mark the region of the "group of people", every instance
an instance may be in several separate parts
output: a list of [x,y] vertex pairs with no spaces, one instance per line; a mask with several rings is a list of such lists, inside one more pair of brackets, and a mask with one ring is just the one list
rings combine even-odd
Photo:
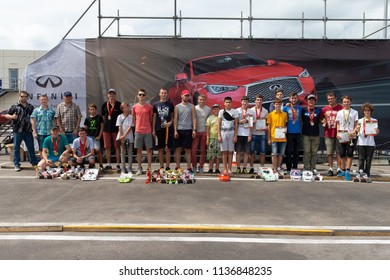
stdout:
[[[329,167],[328,176],[339,175],[350,181],[350,171],[354,151],[357,145],[359,154],[359,168],[369,176],[375,144],[374,137],[379,133],[377,120],[371,116],[374,109],[368,102],[362,106],[363,117],[359,119],[357,111],[351,108],[352,98],[344,95],[338,105],[334,92],[327,92],[328,105],[322,108],[316,107],[317,98],[314,93],[307,96],[307,106],[298,105],[298,94],[291,93],[287,104],[282,104],[283,90],[278,88],[275,93],[275,98],[268,111],[263,105],[263,96],[259,93],[255,99],[255,106],[250,109],[248,96],[241,97],[241,107],[232,109],[232,97],[225,97],[222,110],[219,104],[214,104],[211,108],[206,105],[206,96],[202,95],[197,96],[197,105],[192,105],[190,92],[186,90],[181,91],[181,102],[175,106],[168,99],[168,90],[162,87],[159,92],[159,101],[152,105],[147,102],[145,89],[139,89],[137,94],[138,102],[131,107],[127,102],[116,101],[116,90],[110,89],[107,93],[107,100],[102,106],[100,115],[96,105],[92,103],[88,105],[88,115],[81,127],[82,114],[79,106],[73,102],[71,92],[64,92],[64,101],[57,106],[55,111],[49,107],[47,95],[43,94],[39,96],[40,106],[35,108],[27,102],[29,93],[22,91],[19,95],[19,102],[10,108],[6,117],[13,121],[14,139],[14,165],[16,171],[20,171],[20,143],[24,140],[28,151],[30,163],[42,169],[55,163],[94,167],[97,162],[103,169],[103,159],[100,144],[103,139],[107,163],[104,169],[112,169],[110,148],[114,147],[118,172],[132,172],[133,148],[136,149],[137,168],[136,175],[142,174],[142,152],[146,148],[147,170],[151,170],[153,148],[157,149],[160,168],[170,170],[172,152],[175,148],[175,169],[181,168],[182,149],[184,150],[186,169],[203,174],[206,158],[209,162],[208,173],[220,173],[220,164],[222,160],[223,172],[232,174],[233,153],[236,152],[237,173],[254,173],[254,163],[258,158],[262,167],[265,163],[266,143],[271,146],[272,169],[276,172],[283,172],[282,164],[284,159],[287,171],[298,168],[299,152],[303,145],[303,169],[316,172],[317,153],[320,141],[320,126],[324,126],[326,147]],[[40,162],[35,155],[34,138],[39,142]],[[333,169],[334,153],[337,158],[337,170]]]

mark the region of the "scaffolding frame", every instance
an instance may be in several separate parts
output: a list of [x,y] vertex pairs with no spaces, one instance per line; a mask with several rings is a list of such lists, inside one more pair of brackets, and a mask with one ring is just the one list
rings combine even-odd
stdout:
[[[362,37],[357,39],[370,39],[371,36],[383,30],[383,39],[387,39],[387,30],[390,26],[388,23],[389,19],[387,18],[388,4],[388,0],[385,0],[384,7],[384,18],[367,18],[364,12],[362,18],[328,18],[327,13],[327,0],[323,0],[324,4],[324,15],[320,18],[306,18],[303,11],[301,18],[295,18],[255,17],[253,14],[253,1],[249,0],[249,16],[245,18],[241,10],[241,16],[237,17],[198,17],[182,16],[182,11],[177,9],[177,0],[172,0],[174,3],[173,15],[169,16],[121,16],[119,9],[116,16],[104,16],[101,12],[101,4],[102,0],[93,0],[92,2],[84,12],[65,35],[63,38],[64,40],[76,26],[95,3],[98,3],[98,38],[106,38],[105,34],[116,22],[117,30],[116,34],[118,38],[182,38],[182,22],[189,20],[227,21],[238,22],[240,23],[240,39],[244,39],[244,25],[249,24],[249,33],[247,38],[252,39],[254,38],[253,31],[253,25],[255,22],[266,21],[292,21],[301,22],[301,35],[299,39],[305,39],[305,22],[323,22],[323,30],[322,39],[333,39],[327,37],[327,24],[330,22],[362,22]],[[170,35],[164,35],[152,34],[148,35],[132,34],[121,34],[121,20],[162,20],[173,21],[173,33]],[[366,34],[366,26],[367,22],[383,22],[383,27],[367,35]],[[103,27],[103,20],[111,20],[107,26]],[[200,38],[210,38],[208,37],[197,37]]]

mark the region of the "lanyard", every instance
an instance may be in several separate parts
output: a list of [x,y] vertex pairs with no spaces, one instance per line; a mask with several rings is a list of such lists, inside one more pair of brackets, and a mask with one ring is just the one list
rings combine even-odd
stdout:
[[[292,113],[292,117],[293,121],[296,121],[297,115],[296,110],[292,104],[290,105]],[[310,113],[310,110],[309,111]]]
[[[349,122],[350,110],[348,110],[344,109],[343,112],[344,119],[347,130],[349,126]],[[346,116],[345,111],[348,111],[348,113]]]
[[108,116],[111,116],[114,110],[116,101],[114,99],[114,103],[111,108],[110,110],[110,103],[108,100],[107,103]]
[[54,142],[54,138],[52,136],[52,142],[54,149],[54,150],[57,154],[58,152],[59,138],[59,137],[56,138],[56,142]]
[[86,138],[84,143],[82,143],[81,137],[79,140],[80,142],[80,147],[81,155],[85,155],[85,151],[87,140]]
[[313,123],[314,122],[314,118],[315,114],[314,115],[315,109],[314,107],[312,112],[311,112],[309,107],[307,107],[307,109],[310,115],[310,122]]

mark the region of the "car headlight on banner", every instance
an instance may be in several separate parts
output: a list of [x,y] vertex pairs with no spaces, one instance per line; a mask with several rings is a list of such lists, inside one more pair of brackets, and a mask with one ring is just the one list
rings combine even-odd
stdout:
[[310,75],[307,69],[304,69],[299,75],[299,77],[306,78],[310,77]]
[[209,92],[213,94],[219,94],[224,93],[229,91],[233,91],[237,90],[238,86],[220,85],[208,85],[204,87]]

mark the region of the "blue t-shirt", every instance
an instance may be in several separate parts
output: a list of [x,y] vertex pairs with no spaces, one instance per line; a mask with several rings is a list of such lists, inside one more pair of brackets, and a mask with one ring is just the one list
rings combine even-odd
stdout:
[[[57,138],[54,138],[52,141],[52,136],[50,135],[44,139],[42,147],[48,149],[48,157],[52,157],[55,156],[54,153],[54,146],[53,142],[56,143],[57,143]],[[65,145],[69,145],[68,141],[66,136],[62,134],[59,134],[58,150],[58,154],[57,156],[62,154],[66,149]]]
[[283,107],[283,111],[287,113],[288,120],[287,127],[287,133],[300,133],[302,132],[301,128],[302,124],[301,120],[302,112],[302,108],[300,105],[296,105],[293,107],[296,112],[296,118],[295,123],[293,117],[293,112],[291,107],[289,106],[285,106]]

